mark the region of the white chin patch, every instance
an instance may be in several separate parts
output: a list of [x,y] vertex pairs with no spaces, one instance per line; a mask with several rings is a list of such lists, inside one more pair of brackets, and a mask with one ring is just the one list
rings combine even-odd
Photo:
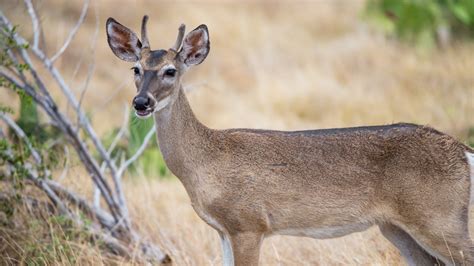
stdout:
[[136,117],[137,117],[141,119],[145,119],[151,116],[152,112],[148,112],[145,114],[140,113],[136,111],[135,112]]

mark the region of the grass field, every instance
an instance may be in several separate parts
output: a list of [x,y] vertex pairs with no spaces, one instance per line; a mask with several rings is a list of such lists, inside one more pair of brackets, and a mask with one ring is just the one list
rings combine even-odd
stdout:
[[[123,24],[137,30],[143,14],[150,14],[149,33],[152,48],[169,48],[174,42],[179,24],[184,22],[190,30],[205,22],[209,28],[211,41],[211,51],[205,62],[189,72],[186,80],[190,102],[198,118],[212,128],[247,127],[295,130],[302,129],[384,124],[400,121],[427,124],[457,137],[462,141],[466,140],[469,128],[474,127],[474,42],[455,43],[443,50],[420,50],[384,36],[362,20],[363,1],[280,1],[276,2],[232,1],[195,1],[191,3],[164,1],[119,1],[103,0],[92,2],[85,23],[67,51],[57,64],[79,97],[89,72],[91,77],[84,95],[83,105],[89,113],[98,132],[103,134],[120,125],[125,103],[129,104],[134,94],[131,65],[116,58],[107,46],[105,35],[105,21],[110,15]],[[221,261],[218,235],[195,215],[182,185],[175,179],[158,180],[153,177],[129,177],[124,183],[134,224],[142,233],[158,243],[169,253],[177,265],[219,265]],[[262,265],[399,265],[401,261],[398,252],[375,229],[332,240],[318,240],[280,236],[267,239],[263,244],[261,261]],[[47,49],[51,54],[59,48],[79,15],[81,8],[81,1],[35,0],[43,25]],[[29,21],[21,1],[0,0],[0,7],[20,28],[20,33],[31,34]],[[75,247],[77,262],[92,264],[103,262],[97,247],[81,243],[66,242]],[[72,168],[66,182],[76,183],[76,188],[90,194],[89,179],[81,170]],[[0,103],[15,106],[14,94],[1,91]],[[57,264],[68,263],[64,253],[58,252]],[[18,254],[22,254],[21,242],[9,241],[19,245]],[[40,237],[31,232],[31,237]]]

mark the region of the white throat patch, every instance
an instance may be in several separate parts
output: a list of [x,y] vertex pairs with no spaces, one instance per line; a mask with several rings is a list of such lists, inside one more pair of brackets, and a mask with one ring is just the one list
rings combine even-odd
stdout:
[[171,101],[171,96],[172,95],[168,96],[163,99],[159,102],[158,102],[156,107],[155,108],[154,112],[158,112],[159,111],[168,105]]

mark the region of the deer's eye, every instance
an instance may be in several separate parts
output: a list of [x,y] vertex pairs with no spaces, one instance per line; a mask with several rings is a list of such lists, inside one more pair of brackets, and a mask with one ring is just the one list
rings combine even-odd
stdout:
[[134,75],[139,75],[140,73],[140,71],[138,67],[133,67],[131,68],[134,72]]
[[176,73],[176,69],[167,69],[164,74],[169,77],[174,77]]

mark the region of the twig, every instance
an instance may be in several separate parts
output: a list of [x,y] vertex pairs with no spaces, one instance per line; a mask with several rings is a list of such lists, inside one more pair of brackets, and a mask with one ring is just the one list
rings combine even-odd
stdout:
[[153,137],[156,130],[156,128],[154,127],[152,127],[145,137],[143,143],[135,153],[133,156],[132,156],[126,161],[121,165],[118,171],[118,176],[122,176],[124,172],[133,162],[137,160],[139,156],[143,153],[147,146],[150,139]]
[[[19,62],[15,54],[10,50],[7,51],[8,56],[12,59],[13,63],[17,66],[19,65]],[[10,69],[11,71],[15,73],[15,75],[21,79],[23,81],[27,80],[26,79],[26,78],[22,71],[14,71]]]
[[51,180],[44,180],[51,188],[53,190],[59,195],[61,195],[65,197],[74,204],[81,208],[85,212],[97,218],[103,226],[109,229],[113,228],[115,225],[113,218],[107,213],[90,205],[86,200],[80,197],[71,191],[68,190],[59,184]]
[[[107,151],[110,157],[112,153],[119,141],[125,133],[127,129],[127,126],[129,118],[129,108],[127,104],[124,104],[124,116],[121,128],[110,145]],[[98,186],[94,186],[94,206],[98,208],[100,207],[100,190],[96,187]],[[100,169],[102,174],[105,170],[105,162],[103,162]]]
[[129,115],[130,113],[129,108],[127,104],[124,104],[124,115],[121,127],[119,131],[112,142],[107,151],[107,152],[109,155],[110,156],[118,143],[127,130],[127,126],[129,121]]
[[40,27],[38,18],[36,14],[36,12],[31,1],[29,0],[24,0],[26,7],[31,19],[33,30],[33,46],[34,48],[38,48],[38,45],[41,31],[39,27]]
[[90,0],[84,0],[84,2],[82,10],[79,18],[72,30],[70,31],[68,36],[61,48],[50,58],[51,63],[54,63],[64,52],[70,44],[70,43],[74,38],[83,22],[87,14],[87,12]]
[[69,150],[67,145],[64,145],[64,146],[65,164],[62,172],[58,179],[61,181],[62,180],[65,178],[68,172],[69,168],[69,159],[70,155],[69,154]]
[[30,96],[36,101],[43,101],[42,97],[36,93],[32,87],[25,83],[21,83],[17,80],[8,75],[8,74],[1,69],[0,70],[0,77],[4,78],[5,79],[12,84],[19,88],[21,88]]
[[[76,109],[76,113],[79,113],[81,109],[82,102],[84,98],[86,92],[89,86],[88,86],[94,72],[95,68],[95,61],[93,61],[89,66],[87,76],[83,85],[81,89],[78,105]],[[79,122],[80,117],[78,117],[78,121],[77,122],[79,126],[80,124],[80,120]],[[80,128],[78,125],[78,129]]]
[[41,164],[42,162],[41,156],[39,154],[33,147],[31,143],[28,138],[24,132],[9,116],[5,115],[5,113],[0,112],[0,117],[9,127],[13,129],[18,137],[24,141],[37,163]]
[[100,111],[106,107],[112,101],[117,97],[122,90],[128,87],[132,84],[132,80],[130,79],[125,79],[122,83],[118,85],[116,89],[111,93],[107,95],[108,97],[97,107],[93,110],[92,109],[92,114],[96,113],[96,112]]

